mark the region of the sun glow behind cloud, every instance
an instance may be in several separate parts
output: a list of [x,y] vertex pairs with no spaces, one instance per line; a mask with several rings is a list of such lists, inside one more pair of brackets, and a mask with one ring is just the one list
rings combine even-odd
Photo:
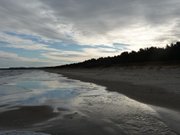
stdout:
[[1,53],[0,57],[1,67],[20,66],[41,66],[58,65],[86,60],[86,59],[117,55],[124,51],[137,50],[141,48],[152,46],[158,46],[162,47],[172,42],[179,40],[180,36],[179,34],[180,18],[179,14],[180,2],[179,0],[150,0],[111,0],[113,1],[105,0],[94,0],[90,1],[86,0],[73,0],[75,1],[67,0],[34,0],[30,1],[24,0],[0,0],[0,49]]

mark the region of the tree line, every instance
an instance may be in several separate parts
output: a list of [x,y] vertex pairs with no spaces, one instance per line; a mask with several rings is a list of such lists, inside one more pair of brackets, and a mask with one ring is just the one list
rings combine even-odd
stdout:
[[97,59],[93,59],[87,60],[83,62],[76,63],[60,66],[54,67],[57,68],[93,68],[100,67],[119,66],[128,65],[149,64],[153,64],[164,63],[168,64],[175,63],[180,63],[180,42],[176,42],[176,43],[169,45],[168,44],[165,48],[151,47],[143,49],[139,49],[139,51],[124,52],[117,56],[111,57],[102,57]]

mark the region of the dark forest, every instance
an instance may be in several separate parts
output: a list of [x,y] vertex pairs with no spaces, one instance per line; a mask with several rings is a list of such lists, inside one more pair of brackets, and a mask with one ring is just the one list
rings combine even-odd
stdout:
[[143,49],[139,49],[139,51],[124,52],[117,56],[111,57],[102,57],[97,59],[93,59],[87,60],[83,62],[71,64],[69,64],[61,66],[57,66],[56,68],[92,68],[101,67],[118,66],[122,66],[127,65],[125,66],[132,65],[144,65],[151,64],[155,65],[162,64],[176,64],[180,63],[180,42],[176,42],[176,43],[169,45],[168,45],[164,48],[152,47]]

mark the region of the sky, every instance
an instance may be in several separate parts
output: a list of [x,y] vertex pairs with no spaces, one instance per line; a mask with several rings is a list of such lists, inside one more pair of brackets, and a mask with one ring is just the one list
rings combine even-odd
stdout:
[[0,0],[0,68],[9,67],[26,67],[51,66],[60,65],[83,61],[88,59],[101,57],[118,55],[123,52],[135,50],[136,51],[140,48],[144,48],[152,46],[163,47],[170,43],[178,41],[180,38],[180,0]]

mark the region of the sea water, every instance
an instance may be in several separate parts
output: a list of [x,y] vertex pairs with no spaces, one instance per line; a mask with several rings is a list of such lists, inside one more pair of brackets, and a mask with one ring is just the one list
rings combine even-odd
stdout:
[[[159,135],[175,135],[176,133],[162,120],[157,111],[150,106],[136,101],[116,92],[110,92],[104,87],[92,83],[82,82],[78,80],[73,80],[58,74],[37,70],[5,70],[0,72],[0,135],[5,134],[30,134],[39,135],[43,134],[82,135],[124,135],[128,134],[133,135],[150,135],[154,134]],[[52,109],[43,111],[40,110],[45,106]],[[28,116],[18,116],[22,113]],[[32,113],[33,107],[37,108]],[[30,117],[30,124],[28,121]],[[9,116],[7,118],[3,116]]]

